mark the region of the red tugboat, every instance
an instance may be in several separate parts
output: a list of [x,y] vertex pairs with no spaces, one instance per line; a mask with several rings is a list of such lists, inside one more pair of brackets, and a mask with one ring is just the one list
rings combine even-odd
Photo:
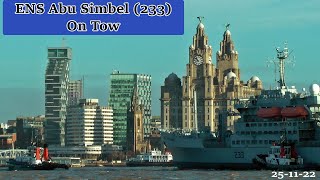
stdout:
[[43,148],[36,146],[28,147],[29,151],[28,155],[24,156],[19,156],[14,159],[10,159],[7,163],[9,168],[9,170],[53,170],[57,168],[60,168],[69,169],[70,165],[65,164],[61,164],[52,162],[49,156],[48,149],[48,145],[44,144]]
[[263,168],[271,170],[301,170],[307,168],[304,164],[303,162],[303,158],[300,157],[295,150],[295,148],[294,144],[291,144],[283,143],[281,144],[276,144],[272,146],[268,155],[257,155],[253,162],[256,164],[260,165],[261,168]]
[[256,156],[253,160],[253,163],[260,169],[287,171],[298,170],[319,170],[320,166],[313,164],[305,164],[302,157],[297,154],[296,148],[294,143],[288,143],[286,137],[286,131],[283,137],[282,135],[282,142],[279,144],[273,144],[270,148],[270,150],[268,154],[260,154]]

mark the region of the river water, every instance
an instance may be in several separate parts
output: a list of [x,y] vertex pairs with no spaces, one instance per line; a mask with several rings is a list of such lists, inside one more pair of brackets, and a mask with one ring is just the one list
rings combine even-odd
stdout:
[[[51,171],[9,171],[5,168],[0,169],[0,180],[13,179],[42,180],[86,180],[154,180],[161,180],[165,179],[170,180],[208,180],[213,179],[220,180],[218,179],[227,180],[237,180],[276,179],[320,179],[320,171],[315,172],[315,178],[303,178],[299,170],[295,177],[290,178],[288,172],[284,172],[285,176],[281,178],[281,174],[276,174],[271,171],[234,171],[226,170],[222,171],[212,170],[179,170],[174,167],[84,167],[82,168],[70,168],[69,170],[59,169]],[[308,176],[313,175],[309,171]]]

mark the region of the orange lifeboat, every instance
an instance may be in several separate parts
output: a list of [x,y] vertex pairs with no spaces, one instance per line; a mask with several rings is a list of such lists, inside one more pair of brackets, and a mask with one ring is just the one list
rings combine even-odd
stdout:
[[281,108],[279,107],[273,107],[269,108],[262,108],[258,110],[257,115],[258,117],[263,118],[272,118],[281,117]]
[[287,107],[282,109],[281,114],[284,117],[293,118],[302,117],[306,117],[308,115],[308,111],[304,108],[306,107],[300,106],[296,106],[298,107]]

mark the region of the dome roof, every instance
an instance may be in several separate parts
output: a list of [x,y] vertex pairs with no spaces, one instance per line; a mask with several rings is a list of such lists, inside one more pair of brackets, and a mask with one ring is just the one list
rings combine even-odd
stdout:
[[175,73],[171,73],[167,78],[170,80],[172,80],[179,79],[177,75]]
[[260,80],[257,76],[253,76],[250,78],[251,82],[261,81]]
[[199,23],[198,28],[203,29],[204,29],[204,24],[203,23]]
[[318,84],[313,84],[309,87],[311,88],[309,89],[311,94],[314,95],[318,95],[320,91],[320,88]]
[[235,78],[237,77],[235,73],[231,71],[227,74],[227,77],[228,79]]

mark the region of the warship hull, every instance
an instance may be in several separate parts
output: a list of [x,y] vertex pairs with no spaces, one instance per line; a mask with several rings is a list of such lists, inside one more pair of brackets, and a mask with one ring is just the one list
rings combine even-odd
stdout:
[[[268,144],[264,147],[224,147],[223,145],[215,144],[216,147],[204,147],[202,138],[186,138],[182,136],[176,136],[170,133],[163,133],[162,138],[164,143],[173,156],[173,161],[174,165],[181,169],[228,169],[239,170],[258,169],[262,168],[253,163],[253,159],[259,154],[267,154],[269,150]],[[304,159],[305,164],[311,164],[320,165],[320,157],[314,155],[320,151],[320,147],[297,147],[297,151]]]

